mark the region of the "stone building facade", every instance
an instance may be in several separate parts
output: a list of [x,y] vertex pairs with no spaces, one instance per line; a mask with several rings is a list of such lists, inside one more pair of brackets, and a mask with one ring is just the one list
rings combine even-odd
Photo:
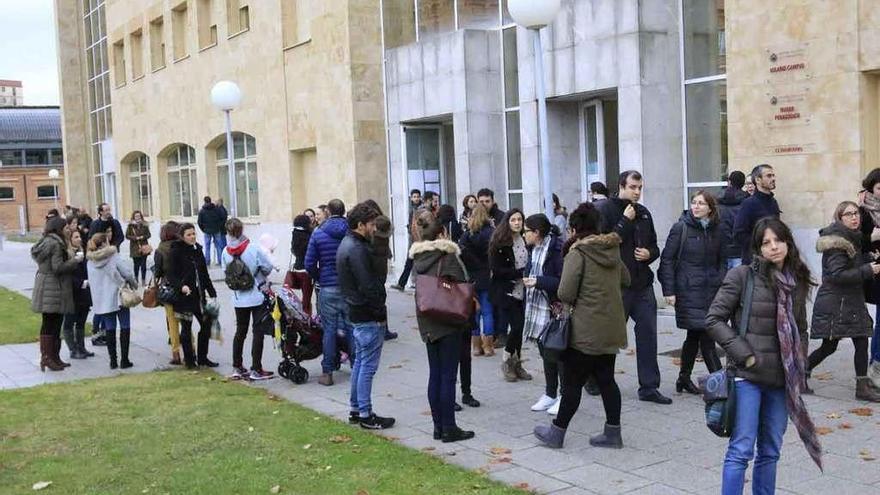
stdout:
[[24,106],[23,89],[22,82],[17,80],[6,80],[0,79],[0,107]]

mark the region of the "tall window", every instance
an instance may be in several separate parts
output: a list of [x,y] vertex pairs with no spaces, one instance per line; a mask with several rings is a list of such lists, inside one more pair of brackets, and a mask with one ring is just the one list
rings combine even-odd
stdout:
[[169,211],[171,215],[176,216],[190,217],[196,215],[196,208],[198,204],[196,198],[196,187],[197,181],[196,174],[195,151],[192,147],[185,145],[178,145],[167,157],[167,169],[169,200]]
[[89,138],[92,145],[91,156],[91,171],[93,177],[96,203],[107,201],[104,194],[104,177],[102,162],[102,142],[110,138],[112,134],[112,120],[110,94],[110,61],[108,57],[105,12],[105,0],[83,0],[83,24],[87,67],[86,71],[88,90],[89,124]]
[[502,53],[503,81],[502,85],[505,121],[504,131],[507,180],[508,208],[523,208],[522,174],[520,128],[517,44],[517,27],[513,25],[500,30]]
[[685,170],[685,205],[691,193],[704,188],[719,188],[725,185],[723,179],[728,170],[725,15],[724,0],[680,0],[682,20],[681,39],[682,75],[682,91]]
[[140,153],[128,164],[129,168],[129,172],[131,203],[131,211],[140,210],[145,217],[152,216],[151,200],[150,164],[147,155]]
[[187,44],[188,24],[188,9],[187,2],[184,1],[172,9],[172,33],[173,55],[175,61],[185,58],[189,52]]
[[126,82],[126,71],[125,48],[124,40],[120,39],[113,44],[113,59],[115,84],[117,88],[123,86]]
[[226,0],[227,8],[227,24],[228,28],[227,35],[232,36],[241,32],[248,30],[250,26],[250,22],[249,7],[246,0]]
[[[257,164],[257,152],[254,137],[245,133],[235,132],[233,136],[234,168],[235,172],[235,188],[238,208],[237,215],[241,217],[254,217],[260,215],[259,202],[258,173]],[[229,185],[229,163],[226,142],[224,139],[216,148],[217,163],[218,189],[221,197],[225,200],[226,204],[230,204]]]
[[385,48],[390,49],[405,45],[433,35],[448,33],[460,29],[494,29],[513,24],[507,11],[507,0],[383,0],[383,25]]
[[215,45],[217,42],[217,26],[213,14],[213,0],[197,0],[197,9],[196,13],[197,17],[198,33],[199,48],[202,49]]
[[141,78],[144,74],[143,51],[143,32],[141,28],[131,33],[130,38],[131,62],[132,78],[134,80]]
[[155,71],[165,67],[166,63],[164,29],[164,18],[160,16],[154,19],[150,23],[150,44],[151,66],[151,70]]
[[317,0],[282,0],[283,45],[285,48],[301,44],[311,40],[311,23],[313,15],[313,2]]

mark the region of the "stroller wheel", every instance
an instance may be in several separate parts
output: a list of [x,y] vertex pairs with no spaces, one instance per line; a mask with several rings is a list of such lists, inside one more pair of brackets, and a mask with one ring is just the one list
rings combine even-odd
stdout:
[[288,378],[289,376],[291,365],[288,361],[281,361],[278,366],[278,375],[284,378]]
[[299,366],[295,366],[290,373],[290,380],[297,384],[301,384],[306,383],[309,377],[308,371],[303,367]]

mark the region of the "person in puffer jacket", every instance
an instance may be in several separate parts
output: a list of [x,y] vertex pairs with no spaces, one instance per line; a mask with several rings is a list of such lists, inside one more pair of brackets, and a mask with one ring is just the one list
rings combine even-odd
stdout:
[[121,353],[118,365],[123,369],[134,367],[133,363],[129,360],[129,353],[131,328],[130,309],[122,306],[119,296],[119,289],[126,284],[133,288],[138,286],[133,272],[123,260],[117,249],[110,242],[110,238],[104,233],[93,234],[88,244],[87,263],[89,283],[95,314],[99,316],[100,323],[106,334],[106,343],[111,369],[117,369],[116,337],[117,319],[119,323],[120,349]]

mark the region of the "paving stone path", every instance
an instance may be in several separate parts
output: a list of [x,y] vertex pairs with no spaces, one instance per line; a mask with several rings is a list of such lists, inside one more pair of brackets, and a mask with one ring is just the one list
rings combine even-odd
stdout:
[[[397,417],[397,426],[382,433],[407,446],[437,455],[447,462],[486,473],[489,477],[509,484],[556,495],[603,494],[719,494],[726,440],[715,437],[704,427],[702,402],[698,397],[675,394],[673,389],[677,368],[672,357],[659,357],[664,380],[662,391],[675,399],[671,407],[638,402],[634,351],[624,351],[619,356],[617,377],[623,396],[622,424],[625,448],[621,450],[593,449],[588,443],[589,436],[601,430],[605,418],[600,399],[586,396],[568,431],[564,450],[551,450],[538,445],[531,432],[534,425],[550,420],[546,413],[530,412],[529,407],[542,394],[544,384],[535,347],[524,348],[527,368],[536,376],[532,382],[505,383],[500,375],[500,356],[474,358],[473,392],[483,405],[479,408],[466,408],[457,416],[460,426],[478,432],[473,440],[447,445],[431,439],[432,425],[426,396],[427,366],[425,350],[416,330],[412,294],[389,291],[390,324],[401,337],[386,344],[372,394],[376,412]],[[846,340],[838,353],[828,359],[812,382],[817,394],[806,401],[816,423],[829,431],[820,437],[826,452],[824,475],[812,464],[792,426],[787,432],[777,479],[780,494],[880,495],[880,460],[864,460],[880,457],[880,407],[876,407],[872,416],[859,416],[848,411],[868,405],[853,399],[852,345]],[[0,390],[111,375],[103,348],[96,348],[97,358],[76,362],[64,372],[40,373],[38,344],[0,345]],[[286,399],[342,420],[348,416],[349,374],[346,369],[335,374],[336,386],[324,387],[315,382],[321,366],[319,359],[305,363],[312,376],[307,384],[297,385],[279,378],[256,384]],[[137,366],[122,373],[139,373],[165,367],[169,356],[163,311],[138,308],[133,311],[132,359]],[[9,242],[0,253],[0,285],[30,296],[35,266],[29,258],[29,245]],[[219,373],[231,373],[231,345],[234,317],[230,305],[223,305],[224,344],[212,343],[211,358],[220,362]],[[680,347],[682,332],[661,324],[659,348],[662,353]],[[267,369],[274,369],[280,355],[267,341],[263,359]],[[229,299],[229,292],[222,283],[216,283],[222,302]]]

